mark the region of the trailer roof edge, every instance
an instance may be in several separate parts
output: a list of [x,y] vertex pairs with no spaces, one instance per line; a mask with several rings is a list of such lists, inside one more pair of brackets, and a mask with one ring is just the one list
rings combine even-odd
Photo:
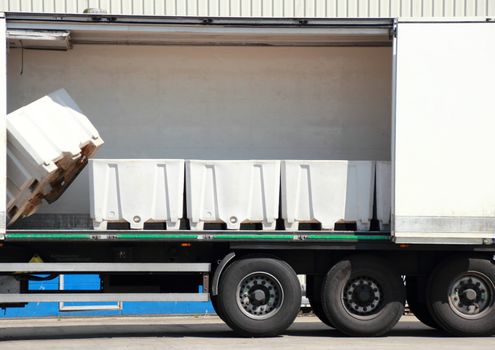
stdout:
[[146,24],[187,24],[192,25],[196,24],[207,25],[253,25],[260,26],[264,25],[269,26],[296,26],[300,27],[309,26],[381,26],[388,27],[393,25],[394,18],[301,18],[297,17],[291,18],[247,17],[221,17],[199,16],[164,16],[130,15],[98,14],[42,13],[13,12],[5,12],[7,20],[24,21],[44,21],[67,22],[94,23],[123,23]]
[[[23,30],[32,34],[35,31],[70,31],[70,44],[112,44],[135,45],[245,45],[296,46],[391,46],[391,35],[394,19],[369,19],[365,18],[351,19],[285,18],[234,18],[212,17],[176,17],[67,14],[11,13],[7,13],[7,30],[19,33]],[[8,40],[11,47],[17,47],[15,35]],[[29,43],[23,40],[23,47]],[[32,48],[36,48],[36,42]]]

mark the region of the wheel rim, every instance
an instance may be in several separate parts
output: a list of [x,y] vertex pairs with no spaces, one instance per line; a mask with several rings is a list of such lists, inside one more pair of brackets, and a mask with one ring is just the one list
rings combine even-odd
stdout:
[[493,284],[487,276],[477,272],[468,272],[456,278],[451,284],[449,288],[449,303],[453,311],[460,316],[464,318],[473,319],[482,318],[490,310],[493,305],[494,299],[495,289]]
[[269,318],[276,314],[280,309],[283,303],[284,297],[283,289],[277,278],[270,274],[265,272],[255,272],[248,275],[241,280],[237,287],[237,303],[241,311],[247,316],[252,319],[260,320]]
[[353,279],[346,284],[343,293],[343,301],[345,309],[353,316],[357,318],[364,319],[369,318],[376,314],[380,310],[383,303],[383,299],[384,295],[382,289],[377,281],[367,276],[362,276]]

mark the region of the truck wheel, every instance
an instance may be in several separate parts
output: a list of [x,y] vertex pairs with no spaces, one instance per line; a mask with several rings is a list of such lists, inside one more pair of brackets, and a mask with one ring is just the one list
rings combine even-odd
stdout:
[[433,317],[444,330],[456,336],[487,336],[495,334],[495,265],[490,260],[475,258],[460,258],[455,260],[449,259],[437,266],[432,275],[429,282],[429,301],[428,305]]
[[[407,302],[411,311],[419,321],[428,326],[435,329],[439,329],[440,328],[432,316],[428,308],[426,298],[426,286],[423,290],[419,288],[418,284],[419,282],[417,277],[413,277],[407,276],[406,281]],[[419,293],[423,293],[423,298],[419,297]]]
[[268,258],[251,258],[236,261],[229,265],[222,275],[219,286],[218,305],[219,310],[228,326],[241,335],[253,337],[275,336],[286,330],[293,322],[299,311],[301,303],[301,286],[296,274],[292,268],[284,261]]
[[318,318],[320,320],[324,323],[330,327],[334,328],[331,322],[325,314],[323,310],[321,299],[321,290],[322,282],[323,278],[319,276],[314,276],[306,275],[306,293],[313,312]]
[[401,276],[385,262],[372,256],[354,256],[340,262],[333,266],[327,274],[323,284],[322,305],[325,313],[336,329],[350,336],[379,336],[385,334],[394,327],[401,317],[404,311],[405,289]]
[[215,312],[220,319],[225,322],[224,318],[219,309],[218,304],[218,296],[216,296],[210,295],[210,300],[213,308]]

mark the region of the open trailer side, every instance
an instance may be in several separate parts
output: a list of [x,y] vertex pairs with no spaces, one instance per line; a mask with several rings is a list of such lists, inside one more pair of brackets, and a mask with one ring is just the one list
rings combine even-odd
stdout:
[[[7,13],[8,56],[1,69],[5,69],[2,102],[11,111],[60,87],[67,88],[91,118],[106,142],[98,156],[110,158],[255,159],[319,159],[391,161],[392,179],[389,190],[392,209],[392,226],[384,229],[375,211],[367,229],[359,231],[356,224],[342,222],[332,230],[287,229],[282,219],[275,230],[223,230],[221,226],[192,232],[185,219],[180,230],[93,230],[89,218],[88,174],[83,173],[58,202],[3,232],[0,254],[0,305],[9,307],[32,301],[180,300],[197,301],[210,299],[220,317],[238,333],[249,336],[278,335],[292,323],[300,307],[301,291],[296,274],[307,274],[307,296],[318,318],[348,335],[382,335],[394,326],[403,313],[406,297],[411,310],[426,324],[459,335],[489,335],[495,333],[495,248],[493,164],[489,161],[494,140],[490,136],[493,124],[489,83],[495,78],[490,57],[494,56],[495,25],[488,20],[414,22],[391,19],[372,20],[176,18],[94,15],[48,15]],[[100,291],[41,293],[28,290],[28,280],[88,272],[101,274],[102,284]]]

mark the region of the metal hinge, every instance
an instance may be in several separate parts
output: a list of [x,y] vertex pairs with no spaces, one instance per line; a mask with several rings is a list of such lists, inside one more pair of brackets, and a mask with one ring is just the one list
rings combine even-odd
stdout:
[[394,19],[393,25],[391,30],[390,31],[390,39],[395,38],[397,38],[397,32],[398,24],[398,20],[396,19]]

